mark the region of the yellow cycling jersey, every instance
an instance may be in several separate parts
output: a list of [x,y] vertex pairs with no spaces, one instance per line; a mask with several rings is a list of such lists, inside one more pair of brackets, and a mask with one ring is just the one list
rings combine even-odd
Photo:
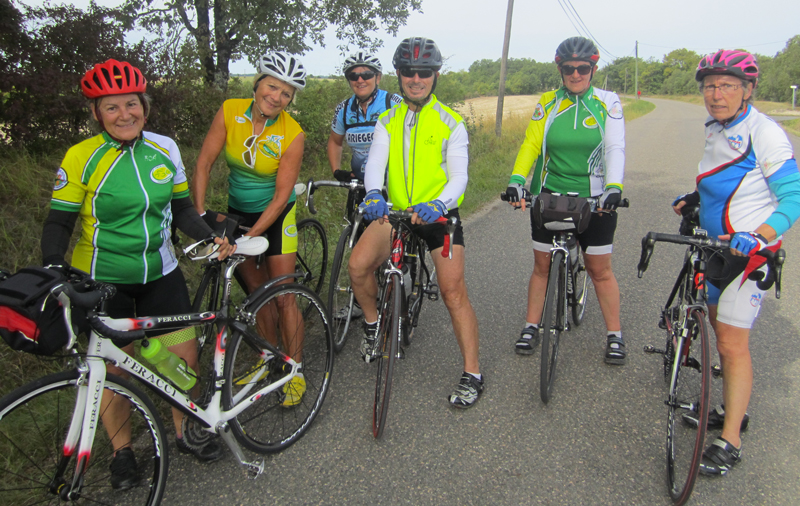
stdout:
[[[275,184],[281,157],[297,136],[303,132],[302,128],[288,113],[282,111],[274,122],[268,121],[262,132],[256,136],[253,132],[252,115],[253,99],[232,99],[224,101],[223,108],[226,131],[225,158],[230,170],[229,181],[229,205],[239,210],[250,213],[261,213],[272,200],[275,192]],[[294,202],[296,197],[293,191],[288,202]]]

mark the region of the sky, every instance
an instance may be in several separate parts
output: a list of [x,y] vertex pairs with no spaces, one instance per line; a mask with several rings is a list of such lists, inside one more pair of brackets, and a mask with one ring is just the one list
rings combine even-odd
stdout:
[[[633,56],[637,40],[640,58],[660,60],[673,49],[685,48],[704,54],[723,48],[737,48],[772,56],[782,50],[790,38],[800,33],[800,2],[793,0],[762,0],[757,2],[736,0],[674,0],[667,2],[627,0],[567,0],[542,1],[516,0],[513,13],[509,56],[513,58],[531,58],[537,61],[552,61],[557,45],[566,38],[587,33],[601,46],[601,66],[617,57]],[[412,12],[396,38],[383,31],[376,34],[385,44],[376,52],[385,69],[390,69],[394,49],[404,37],[424,36],[435,40],[446,59],[445,70],[466,70],[476,60],[501,58],[507,7],[504,0],[422,0],[422,12]],[[326,37],[326,48],[316,47],[300,58],[311,75],[336,74],[344,58],[337,49],[338,42],[331,30]],[[247,60],[231,63],[231,73],[251,74],[255,71]],[[112,6],[121,4],[120,0],[97,0],[98,4]],[[75,0],[70,2],[85,9],[90,0]],[[570,5],[577,13],[584,26],[573,16],[568,18],[565,10],[572,13]],[[31,5],[41,4],[43,0],[17,0]]]

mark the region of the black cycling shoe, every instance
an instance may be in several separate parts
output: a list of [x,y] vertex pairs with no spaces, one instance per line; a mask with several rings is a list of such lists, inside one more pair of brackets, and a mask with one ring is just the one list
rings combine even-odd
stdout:
[[110,464],[109,468],[111,473],[110,482],[113,489],[121,491],[130,489],[138,484],[139,480],[137,463],[132,449],[128,447],[124,447],[116,452],[116,454]]
[[[707,425],[707,429],[722,429],[724,424],[725,414],[724,405],[719,405],[709,412]],[[682,414],[682,419],[685,424],[694,428],[697,428],[698,424],[698,413],[693,411],[689,411]],[[749,424],[749,414],[745,413],[740,426],[740,431],[745,432]]]
[[209,440],[206,444],[197,446],[191,445],[183,438],[176,438],[176,447],[181,453],[194,455],[199,461],[206,462],[212,462],[218,460],[222,457],[222,448],[216,438]]
[[708,476],[723,476],[736,464],[741,461],[741,448],[738,449],[725,439],[720,437],[714,440],[708,448],[704,451],[700,467],[700,474]]
[[515,342],[515,353],[523,355],[529,355],[534,353],[535,349],[539,344],[540,338],[538,327],[525,327],[521,332],[520,338]]

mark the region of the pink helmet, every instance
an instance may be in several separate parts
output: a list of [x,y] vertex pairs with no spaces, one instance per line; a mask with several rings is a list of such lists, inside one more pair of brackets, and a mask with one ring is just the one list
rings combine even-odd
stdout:
[[698,65],[695,79],[701,82],[706,75],[732,75],[739,78],[750,81],[755,85],[757,82],[759,71],[755,57],[749,53],[737,50],[720,50],[715,53],[704,56],[700,61]]

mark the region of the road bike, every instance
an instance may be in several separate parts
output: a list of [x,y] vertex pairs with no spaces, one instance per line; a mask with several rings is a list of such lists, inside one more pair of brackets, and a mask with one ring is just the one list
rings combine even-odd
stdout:
[[[540,394],[542,402],[548,403],[552,396],[555,380],[561,333],[571,329],[568,313],[571,311],[573,324],[578,327],[582,322],[585,312],[590,279],[586,271],[583,252],[577,242],[575,221],[570,217],[565,219],[556,219],[542,224],[545,228],[554,232],[553,245],[550,250],[550,265],[542,315],[539,328],[541,339]],[[586,198],[590,213],[617,211],[601,211],[597,209],[598,198]],[[629,207],[629,200],[623,198],[618,207]],[[526,201],[531,204],[537,197],[527,194]],[[508,201],[508,196],[502,192],[501,200]],[[567,194],[570,199],[578,196]]]
[[[391,244],[391,254],[385,263],[385,267],[378,274],[379,286],[377,331],[375,345],[369,352],[369,362],[377,362],[377,374],[373,410],[373,437],[380,438],[386,425],[394,366],[397,359],[404,356],[403,348],[410,345],[417,326],[422,303],[425,297],[438,301],[439,291],[431,275],[432,260],[429,254],[426,243],[415,234],[419,226],[411,225],[412,212],[390,210],[388,216],[392,227]],[[436,222],[422,226],[447,226],[442,256],[452,259],[451,247],[458,221],[456,217],[440,218]],[[358,209],[351,241],[355,239],[356,232],[363,219],[363,209]]]
[[352,239],[354,227],[358,206],[365,196],[364,184],[355,179],[348,182],[332,181],[314,181],[313,179],[308,181],[307,206],[313,215],[317,213],[314,203],[314,194],[318,188],[329,187],[346,188],[348,192],[346,201],[343,228],[339,236],[333,259],[327,296],[327,306],[329,310],[334,334],[334,349],[337,354],[344,348],[352,322],[358,318],[353,311],[359,311],[351,287],[349,275],[348,264],[353,245],[365,228],[365,225],[361,225]]
[[[678,277],[661,312],[658,327],[666,331],[666,341],[663,350],[649,345],[644,347],[645,353],[663,356],[663,373],[668,389],[664,403],[667,407],[667,434],[666,443],[667,483],[671,498],[677,504],[684,504],[690,497],[697,477],[704,448],[710,401],[711,355],[707,321],[706,286],[709,260],[729,248],[730,242],[707,237],[706,231],[692,226],[688,236],[650,232],[642,239],[642,250],[637,274],[641,278],[648,267],[656,242],[667,242],[688,246]],[[780,299],[780,281],[782,265],[785,257],[783,250],[776,251],[763,250],[758,253],[767,258],[767,272],[755,271],[752,275],[760,289],[767,290],[775,283],[776,297]],[[689,412],[696,412],[696,427],[683,421],[683,415]]]
[[[113,363],[185,415],[197,430],[183,432],[187,445],[202,444],[197,435],[218,434],[251,478],[264,472],[264,459],[248,460],[241,447],[257,453],[277,452],[291,445],[306,433],[320,410],[329,387],[333,364],[332,336],[326,311],[318,296],[307,287],[296,283],[281,284],[297,274],[278,278],[254,291],[240,306],[229,311],[229,294],[236,265],[245,260],[245,254],[259,254],[267,248],[265,238],[251,238],[247,248],[242,245],[226,264],[220,310],[155,317],[111,318],[95,308],[114,294],[114,286],[92,280],[85,274],[71,268],[69,282],[58,283],[49,290],[63,307],[63,316],[70,335],[65,347],[71,368],[42,378],[21,387],[0,399],[0,504],[53,504],[70,501],[84,504],[159,504],[165,491],[168,469],[167,437],[161,419],[153,402],[131,381],[106,372],[106,363]],[[148,339],[143,330],[191,327],[214,323],[217,329],[210,397],[199,402],[117,346]],[[116,491],[109,486],[109,464],[117,448],[112,441],[120,435],[112,429],[98,430],[107,397],[122,396],[131,405],[122,426],[131,432],[130,443],[138,464],[140,482],[130,490]],[[314,309],[292,322],[281,321],[270,336],[262,336],[256,328],[255,316],[261,308],[281,297],[295,299],[300,310],[309,305]],[[88,344],[81,353],[71,323],[76,309],[86,310],[85,323],[89,325]],[[209,240],[193,245],[196,254]]]

